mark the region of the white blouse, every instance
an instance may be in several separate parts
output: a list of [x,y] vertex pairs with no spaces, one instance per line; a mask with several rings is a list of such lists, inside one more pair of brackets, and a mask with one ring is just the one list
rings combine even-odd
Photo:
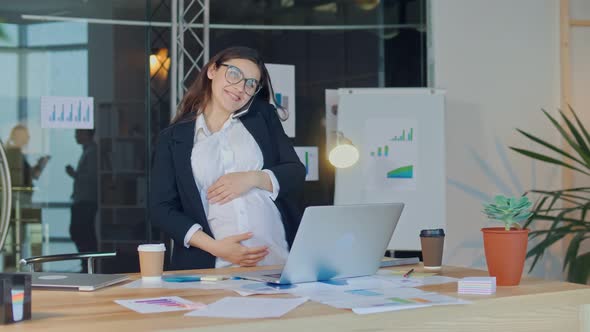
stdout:
[[[200,114],[196,120],[195,140],[191,156],[191,163],[193,175],[201,198],[207,219],[215,239],[221,239],[230,236],[249,232],[253,232],[253,238],[240,242],[247,247],[268,246],[269,254],[257,265],[277,265],[285,263],[288,253],[288,246],[286,240],[285,232],[280,213],[274,203],[280,189],[276,177],[271,170],[262,170],[263,162],[262,152],[254,139],[239,119],[229,118],[218,132],[211,133],[206,124],[204,116]],[[258,188],[254,188],[229,202],[224,204],[209,204],[207,197],[208,188],[222,176],[228,173],[261,170],[270,176],[273,188],[273,193]],[[202,227],[196,223],[186,234],[184,244],[189,247],[188,243],[193,234]],[[231,266],[230,262],[217,258],[215,268]]]

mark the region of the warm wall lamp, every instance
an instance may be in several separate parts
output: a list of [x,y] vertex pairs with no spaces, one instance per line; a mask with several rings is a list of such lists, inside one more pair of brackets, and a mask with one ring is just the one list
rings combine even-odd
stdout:
[[170,58],[168,55],[168,48],[156,48],[152,50],[152,54],[150,54],[149,59],[150,73],[150,77],[156,77],[161,78],[166,80],[170,66]]
[[336,134],[336,145],[329,153],[329,160],[332,165],[338,168],[345,168],[349,167],[353,165],[358,161],[359,157],[359,152],[357,148],[353,145],[351,140],[344,136],[342,132],[338,131]]

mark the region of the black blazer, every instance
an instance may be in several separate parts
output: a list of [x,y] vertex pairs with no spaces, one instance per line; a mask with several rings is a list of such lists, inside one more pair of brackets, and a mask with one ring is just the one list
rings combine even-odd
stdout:
[[[161,132],[158,141],[151,175],[150,208],[152,224],[172,238],[175,242],[170,269],[188,269],[211,268],[215,267],[215,257],[207,252],[194,247],[184,248],[184,238],[190,227],[197,222],[201,225],[204,232],[213,237],[192,172],[191,157],[195,132],[195,120],[190,120],[177,122]],[[274,107],[262,99],[256,99],[252,104],[248,113],[240,118],[243,124],[253,137],[261,149],[264,161],[263,168],[273,171],[279,183],[280,190],[275,203],[282,217],[288,244],[291,246],[302,216],[301,197],[306,172],[296,153],[290,140],[283,129]],[[202,162],[207,162],[207,156],[202,156]]]

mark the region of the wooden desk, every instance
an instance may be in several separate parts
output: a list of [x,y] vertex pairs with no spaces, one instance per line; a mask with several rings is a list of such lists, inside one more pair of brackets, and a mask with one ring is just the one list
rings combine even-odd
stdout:
[[[132,289],[115,286],[94,292],[50,291],[33,291],[33,320],[0,327],[1,330],[14,330],[97,331],[104,332],[166,330],[203,328],[207,331],[229,331],[233,332],[254,331],[387,331],[396,330],[429,331],[578,331],[579,320],[577,315],[581,304],[590,304],[590,287],[574,284],[525,278],[519,287],[499,287],[496,294],[492,296],[467,295],[458,296],[456,283],[428,286],[423,289],[475,301],[469,305],[433,307],[361,316],[354,314],[349,310],[337,309],[314,302],[308,302],[280,319],[254,320],[184,317],[184,312],[149,314],[136,313],[116,304],[112,300],[167,296],[179,296],[197,302],[211,303],[225,296],[239,296],[234,292],[219,290]],[[452,277],[485,276],[485,271],[454,267],[444,267],[441,274]],[[197,273],[229,274],[253,269],[201,270]],[[286,293],[273,297],[290,297]],[[422,270],[421,266],[416,266],[417,273]],[[396,269],[408,270],[407,266]]]

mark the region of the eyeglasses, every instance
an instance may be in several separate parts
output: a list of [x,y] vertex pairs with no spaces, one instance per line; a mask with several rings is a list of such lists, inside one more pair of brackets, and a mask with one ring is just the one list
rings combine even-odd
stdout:
[[256,79],[252,78],[244,78],[244,74],[239,68],[229,64],[222,63],[221,66],[226,66],[227,68],[225,75],[226,81],[231,84],[237,84],[243,81],[244,83],[244,92],[250,96],[254,96],[261,88],[261,84]]

